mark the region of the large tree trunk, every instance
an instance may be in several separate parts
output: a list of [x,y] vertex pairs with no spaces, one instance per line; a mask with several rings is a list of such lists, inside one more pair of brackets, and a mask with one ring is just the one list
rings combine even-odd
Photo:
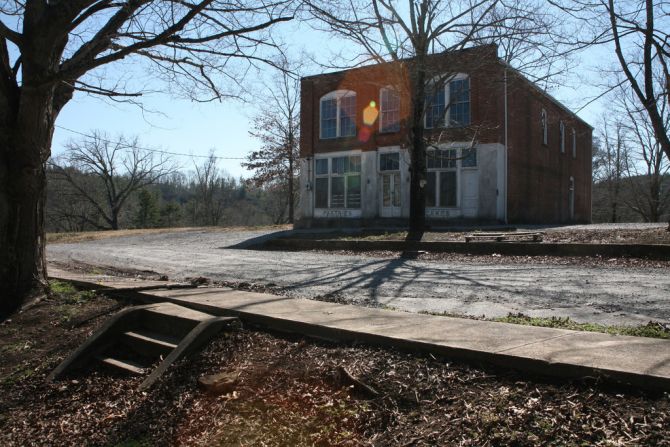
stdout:
[[411,69],[412,96],[411,103],[411,109],[410,164],[410,207],[408,240],[418,240],[422,238],[425,225],[425,210],[426,196],[425,192],[426,178],[426,156],[423,118],[425,102],[425,82],[426,78],[424,58],[417,58],[415,64]]
[[61,109],[72,97],[72,83],[59,83],[46,81],[56,72],[67,40],[67,34],[53,34],[47,25],[52,24],[56,18],[50,17],[46,3],[32,2],[30,13],[25,14],[23,34],[26,44],[22,50],[21,84],[2,79],[0,93],[0,319],[5,318],[20,307],[24,300],[30,293],[43,291],[46,285],[46,278],[44,213],[46,198],[46,175],[45,164],[50,155],[51,144],[56,117]]
[[52,107],[53,95],[43,91],[27,91],[23,90],[19,108],[16,112],[14,123],[1,129],[5,135],[0,150],[0,318],[4,318],[19,308],[25,297],[34,292],[42,291],[46,283],[44,216],[46,196],[46,181],[45,162],[50,151],[54,120]]

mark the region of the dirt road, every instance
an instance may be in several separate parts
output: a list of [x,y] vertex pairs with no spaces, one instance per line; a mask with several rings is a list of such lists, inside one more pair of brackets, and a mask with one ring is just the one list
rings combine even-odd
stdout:
[[305,252],[256,251],[238,248],[250,239],[268,236],[268,232],[223,232],[190,231],[170,233],[131,236],[70,244],[52,244],[47,247],[48,261],[82,263],[116,268],[146,270],[168,275],[172,280],[195,276],[205,276],[214,280],[243,281],[281,286],[288,295],[309,298],[326,295],[334,300],[362,304],[383,305],[414,312],[424,311],[493,317],[520,312],[532,316],[554,316],[569,317],[577,321],[610,324],[641,324],[650,320],[670,322],[670,272],[665,268],[592,267],[559,265],[447,263],[397,258],[376,258]]

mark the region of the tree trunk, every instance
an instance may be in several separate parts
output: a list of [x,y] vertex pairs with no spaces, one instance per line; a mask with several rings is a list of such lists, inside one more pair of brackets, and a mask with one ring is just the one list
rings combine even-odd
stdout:
[[3,140],[0,149],[0,319],[5,318],[20,307],[25,297],[34,292],[43,291],[46,281],[44,213],[46,198],[46,181],[45,158],[50,152],[53,123],[51,109],[51,97],[47,95],[49,100],[45,101],[28,92],[23,92],[17,125],[2,129],[6,136]]
[[423,117],[425,101],[425,80],[426,76],[423,58],[417,58],[416,63],[412,68],[411,80],[412,86],[411,112],[410,171],[410,207],[408,240],[418,240],[422,238],[425,225],[425,205],[426,165]]

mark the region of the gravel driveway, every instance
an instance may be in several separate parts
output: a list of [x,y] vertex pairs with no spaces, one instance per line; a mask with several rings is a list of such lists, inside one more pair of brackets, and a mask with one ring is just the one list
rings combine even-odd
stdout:
[[123,237],[71,244],[50,244],[47,249],[47,260],[66,263],[75,262],[116,268],[149,270],[168,275],[172,280],[193,276],[204,276],[215,280],[244,281],[282,286],[288,295],[309,298],[327,294],[335,299],[354,303],[377,304],[414,312],[425,311],[492,317],[520,312],[532,316],[554,316],[569,317],[577,321],[610,324],[641,324],[650,320],[670,322],[670,276],[667,268],[648,268],[600,267],[518,264],[495,265],[487,264],[447,263],[397,258],[376,258],[305,252],[257,251],[238,248],[250,239],[267,237],[269,233],[256,231],[230,232],[188,231]]

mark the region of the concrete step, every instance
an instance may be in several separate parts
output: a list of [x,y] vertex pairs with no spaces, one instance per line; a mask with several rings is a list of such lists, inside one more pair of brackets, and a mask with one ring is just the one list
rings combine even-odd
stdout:
[[180,339],[167,335],[154,332],[143,329],[138,329],[133,331],[128,331],[124,333],[121,342],[134,351],[143,356],[155,358],[166,355],[178,346]]
[[96,358],[102,363],[106,366],[111,367],[119,371],[129,373],[135,375],[144,375],[148,370],[148,368],[141,364],[132,360],[126,359],[123,360],[112,357],[106,356],[97,356]]

